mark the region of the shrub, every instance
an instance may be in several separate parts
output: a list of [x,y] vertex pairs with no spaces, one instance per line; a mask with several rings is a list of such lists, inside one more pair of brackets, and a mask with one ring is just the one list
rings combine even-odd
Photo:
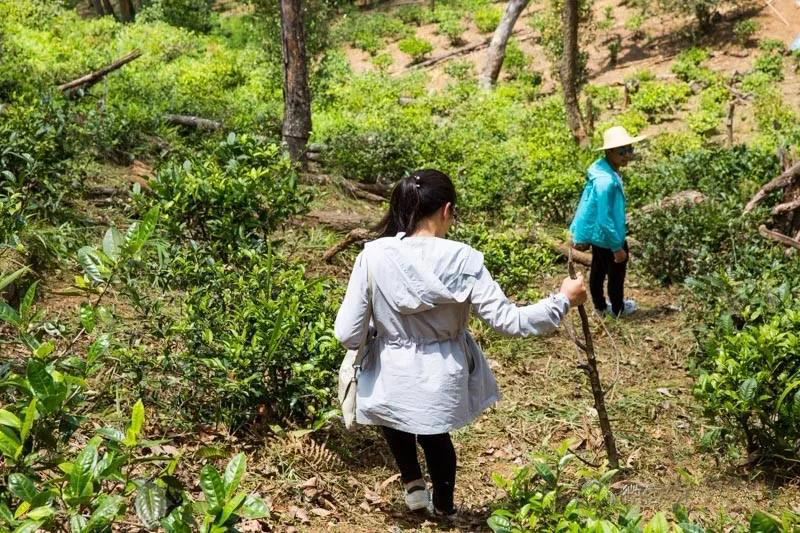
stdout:
[[764,53],[757,58],[754,64],[754,71],[762,73],[769,77],[770,80],[775,81],[781,81],[784,79],[783,68],[783,59],[781,55],[769,53]]
[[709,58],[709,54],[707,50],[699,48],[692,48],[681,53],[672,65],[671,70],[681,80],[687,82],[696,81],[706,85],[712,85],[717,83],[719,76],[709,68],[702,66],[702,63]]
[[414,24],[418,26],[422,24],[425,20],[425,16],[422,7],[418,5],[403,5],[398,8],[395,15],[402,20],[406,24]]
[[474,78],[474,63],[468,60],[454,60],[456,61],[451,61],[446,64],[444,70],[447,75],[457,80],[464,81],[469,80]]
[[415,165],[418,158],[416,147],[411,139],[399,132],[391,131],[383,131],[365,132],[352,125],[348,125],[328,140],[325,157],[327,165],[338,175],[368,183],[383,182],[393,182],[402,177]]
[[[520,297],[520,292],[528,288],[533,279],[544,274],[557,257],[547,245],[531,241],[531,236],[514,229],[510,224],[499,230],[493,229],[483,222],[472,224],[458,224],[454,229],[452,238],[466,243],[483,253],[485,265],[494,278],[507,293]],[[528,299],[533,299],[536,295],[524,294]],[[531,227],[527,223],[522,227]]]
[[446,36],[449,40],[451,45],[457,46],[463,43],[462,36],[464,28],[459,17],[455,16],[442,20],[438,25],[438,33]]
[[314,420],[330,407],[335,391],[335,377],[342,354],[340,346],[331,333],[339,298],[332,296],[330,286],[322,280],[307,278],[302,266],[281,259],[268,250],[254,249],[238,249],[228,264],[207,260],[202,251],[190,255],[184,268],[193,270],[194,286],[187,292],[182,319],[176,327],[187,349],[182,356],[186,382],[194,385],[182,393],[182,401],[189,402],[198,420],[209,419],[224,420],[231,428],[254,420],[259,413],[271,419],[290,417],[297,421]]
[[212,2],[208,0],[153,0],[136,16],[140,22],[148,22],[156,20],[160,20],[175,26],[203,33],[208,32],[211,28],[211,8]]
[[497,7],[490,5],[486,5],[478,8],[473,14],[473,19],[478,30],[482,33],[489,33],[493,32],[499,23],[501,18],[501,12]]
[[511,79],[523,79],[529,74],[528,71],[530,64],[530,59],[520,47],[519,42],[515,39],[509,39],[506,50],[504,61],[504,66],[508,74]]
[[342,41],[348,42],[353,46],[374,55],[385,45],[387,39],[397,39],[409,34],[409,30],[401,19],[395,16],[383,13],[371,13],[354,16],[345,16],[335,29],[334,34],[335,38]]
[[212,242],[221,249],[244,240],[260,238],[290,217],[303,209],[308,198],[297,190],[296,177],[289,162],[276,145],[262,143],[246,135],[238,136],[231,134],[227,139],[213,148],[205,160],[186,161],[182,164],[172,163],[160,172],[152,183],[155,199],[162,207],[163,225],[175,236],[188,236],[196,240]]
[[686,102],[691,92],[687,84],[680,82],[671,83],[663,82],[648,81],[641,83],[639,90],[631,96],[631,104],[633,109],[638,110],[648,115],[650,119],[657,122],[664,118],[664,115],[676,112],[682,104]]
[[758,30],[758,23],[752,19],[738,21],[734,26],[734,34],[738,43],[743,46],[747,45],[751,38]]
[[411,57],[413,63],[417,63],[423,60],[429,53],[433,51],[433,47],[431,43],[424,39],[417,37],[409,37],[399,42],[399,49]]

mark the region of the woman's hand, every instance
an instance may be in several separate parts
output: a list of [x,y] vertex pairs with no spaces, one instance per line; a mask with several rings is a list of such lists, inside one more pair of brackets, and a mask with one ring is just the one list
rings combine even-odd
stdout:
[[624,249],[620,249],[620,250],[613,252],[614,256],[614,262],[617,263],[621,263],[625,262],[628,257],[627,253]]
[[576,279],[572,279],[568,277],[563,280],[560,291],[569,301],[572,307],[583,304],[587,299],[587,293],[584,284],[584,278],[582,273],[579,273]]

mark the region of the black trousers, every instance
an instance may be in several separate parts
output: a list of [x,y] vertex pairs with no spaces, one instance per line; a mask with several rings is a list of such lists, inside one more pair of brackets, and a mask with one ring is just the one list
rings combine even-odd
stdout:
[[[618,315],[624,308],[624,283],[626,274],[628,259],[621,263],[614,263],[614,254],[612,250],[592,245],[592,260],[589,283],[592,300],[595,308],[600,311],[606,310],[607,305],[604,293],[605,281],[608,277],[608,297],[611,303],[613,314]],[[627,241],[622,248],[628,253]]]
[[449,433],[430,435],[417,435],[386,427],[380,426],[385,438],[400,470],[402,482],[406,483],[423,478],[417,455],[416,442],[420,444],[424,453],[428,470],[433,486],[433,504],[437,510],[448,513],[453,511],[454,507],[453,498],[456,468],[456,455]]

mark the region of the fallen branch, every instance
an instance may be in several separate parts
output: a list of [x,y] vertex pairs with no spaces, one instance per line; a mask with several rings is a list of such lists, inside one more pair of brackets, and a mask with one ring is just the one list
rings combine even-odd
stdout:
[[165,120],[169,123],[182,126],[193,127],[202,130],[217,130],[222,128],[223,126],[221,122],[194,116],[169,114],[165,116]]
[[572,252],[572,257],[574,261],[579,263],[586,267],[590,267],[592,262],[592,255],[572,248],[570,244],[559,241],[538,228],[536,228],[533,235],[533,239],[544,243],[554,251],[566,258],[570,258],[570,252]]
[[337,183],[354,196],[365,200],[377,203],[384,203],[385,198],[371,192],[364,190],[355,183],[346,179],[340,179]]
[[377,222],[369,215],[359,215],[356,213],[344,213],[333,211],[312,211],[303,216],[303,222],[307,224],[322,225],[335,231],[344,232],[349,232],[356,228],[371,227]]
[[695,205],[701,203],[706,200],[706,196],[701,192],[693,190],[684,190],[671,195],[646,205],[637,210],[631,215],[644,214],[648,214],[658,210],[679,206],[690,205]]
[[[585,307],[582,303],[578,308],[585,342],[581,343],[575,338],[575,343],[578,350],[582,350],[586,355],[586,364],[580,365],[589,379],[592,392],[607,455],[610,468],[619,469],[619,459],[613,434],[605,405],[605,397],[597,366],[590,326]],[[577,278],[573,260],[573,252],[571,248],[568,257],[568,269],[571,279]]]
[[[491,41],[491,37],[481,42],[458,49],[443,55],[432,58],[409,66],[408,68],[411,69],[427,68],[439,63],[450,59],[454,57],[470,53],[488,47]],[[518,41],[522,41],[533,38],[534,34],[529,34],[518,39]],[[511,33],[511,35],[516,35],[521,32],[518,30]]]
[[377,195],[387,199],[391,198],[390,197],[394,186],[389,185],[385,185],[380,183],[373,183],[351,182],[357,188],[375,195]]
[[324,262],[329,264],[336,255],[350,246],[358,242],[368,240],[375,237],[375,234],[370,230],[363,228],[357,228],[348,233],[344,240],[327,250],[323,255],[322,259]]
[[793,182],[797,174],[800,173],[800,163],[797,163],[785,171],[780,175],[766,184],[753,196],[744,209],[744,213],[749,213],[772,191],[784,188]]
[[98,82],[109,73],[118,69],[142,55],[141,51],[137,49],[127,55],[108,65],[98,70],[69,82],[58,86],[58,89],[63,92],[72,89],[80,88],[87,89]]
[[800,198],[795,199],[795,200],[779,204],[772,208],[771,213],[774,216],[793,211],[800,207]]
[[795,248],[800,249],[800,241],[797,240],[778,232],[769,229],[763,224],[759,226],[759,232],[764,238],[778,242],[786,246],[789,246]]

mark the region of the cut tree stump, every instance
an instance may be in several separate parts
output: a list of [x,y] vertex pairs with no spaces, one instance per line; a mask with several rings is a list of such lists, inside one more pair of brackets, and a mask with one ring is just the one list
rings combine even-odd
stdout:
[[324,226],[332,230],[340,232],[349,232],[357,228],[370,227],[374,226],[376,222],[373,218],[368,215],[359,215],[355,213],[344,213],[332,211],[311,211],[302,218],[304,223]]
[[81,88],[82,89],[87,89],[101,80],[108,74],[120,68],[126,64],[136,59],[142,55],[141,51],[137,49],[123,57],[104,67],[74,80],[58,86],[58,89],[63,92],[73,89]]

